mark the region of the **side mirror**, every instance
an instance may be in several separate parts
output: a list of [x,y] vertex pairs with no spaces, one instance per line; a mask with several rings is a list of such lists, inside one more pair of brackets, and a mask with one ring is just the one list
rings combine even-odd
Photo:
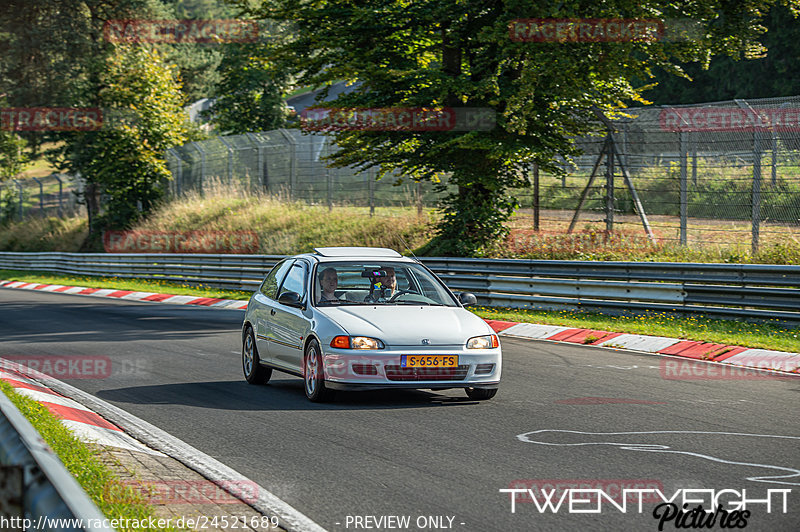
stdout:
[[475,305],[477,304],[477,299],[475,295],[471,293],[467,292],[461,292],[458,297],[461,304],[465,307]]
[[287,291],[279,295],[278,301],[279,303],[288,306],[298,308],[302,308],[303,306],[300,294],[291,291]]

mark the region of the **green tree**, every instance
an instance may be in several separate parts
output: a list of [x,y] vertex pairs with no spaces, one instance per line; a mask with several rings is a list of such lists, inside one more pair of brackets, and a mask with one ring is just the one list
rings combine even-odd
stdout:
[[768,51],[762,57],[748,58],[743,54],[736,56],[722,56],[715,58],[707,65],[697,62],[681,65],[688,77],[671,76],[661,71],[655,71],[658,85],[643,94],[647,99],[658,105],[699,103],[744,98],[764,98],[800,95],[800,22],[785,5],[773,5],[763,22],[768,31],[758,39]]
[[[445,132],[384,131],[345,131],[335,134],[341,150],[332,158],[335,165],[379,166],[382,173],[397,167],[417,180],[436,179],[445,172],[457,190],[445,198],[437,242],[430,252],[460,255],[478,253],[504,235],[506,222],[517,205],[508,188],[527,185],[526,171],[534,161],[545,171],[560,172],[554,163],[554,155],[575,153],[570,139],[592,129],[591,107],[612,110],[640,99],[642,88],[635,80],[650,80],[655,67],[679,74],[681,62],[702,61],[717,54],[734,54],[755,47],[762,28],[757,24],[773,0],[700,0],[670,1],[622,0],[540,3],[518,0],[361,0],[318,0],[299,3],[293,0],[269,0],[252,7],[250,0],[240,0],[236,3],[252,17],[295,23],[295,39],[276,47],[274,58],[303,85],[323,87],[336,80],[360,81],[357,91],[339,97],[334,105],[345,107],[435,106],[488,107],[497,111],[497,127],[489,131]],[[509,22],[528,18],[603,18],[690,19],[701,25],[701,35],[696,40],[620,42],[519,42],[509,38]]]
[[12,178],[24,170],[29,160],[29,158],[25,150],[27,144],[25,140],[13,132],[0,130],[0,182]]
[[63,151],[68,169],[81,174],[87,182],[87,188],[106,197],[102,206],[90,203],[96,201],[94,194],[88,194],[87,201],[91,231],[96,234],[98,230],[124,228],[149,212],[157,201],[164,196],[166,182],[171,178],[165,159],[165,149],[186,143],[194,135],[183,110],[184,98],[173,68],[165,63],[157,51],[139,47],[121,46],[108,60],[106,72],[102,76],[103,88],[98,96],[105,111],[103,127],[97,131],[75,133],[68,140]]
[[264,43],[233,43],[224,45],[222,61],[219,68],[221,78],[215,90],[216,100],[210,114],[212,120],[221,132],[234,134],[275,129],[284,126],[287,114],[287,108],[283,100],[289,84],[289,76],[268,59],[269,48]]

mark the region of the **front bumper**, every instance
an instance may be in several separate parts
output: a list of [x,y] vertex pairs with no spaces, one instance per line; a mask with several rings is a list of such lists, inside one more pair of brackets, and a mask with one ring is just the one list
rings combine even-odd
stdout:
[[[467,349],[462,346],[437,346],[424,349],[396,347],[378,350],[362,351],[344,350],[328,348],[323,355],[326,385],[332,389],[424,388],[431,389],[441,389],[470,387],[483,388],[498,388],[502,370],[502,357],[501,348],[479,350]],[[402,355],[458,355],[458,366],[453,368],[406,368],[402,366]]]

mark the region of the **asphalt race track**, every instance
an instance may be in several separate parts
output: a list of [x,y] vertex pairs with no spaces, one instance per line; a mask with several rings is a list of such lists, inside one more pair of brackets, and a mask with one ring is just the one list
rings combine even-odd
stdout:
[[[340,393],[333,404],[315,405],[305,399],[300,379],[276,373],[268,386],[250,386],[243,380],[240,357],[240,328],[243,312],[104,300],[75,296],[0,289],[0,356],[79,356],[110,357],[112,372],[63,380],[147,420],[251,478],[329,530],[364,530],[366,525],[385,529],[399,521],[376,521],[389,516],[409,518],[410,529],[501,530],[659,530],[652,513],[657,504],[646,498],[640,513],[636,502],[628,502],[625,514],[606,500],[600,513],[570,513],[566,503],[555,513],[519,499],[512,514],[510,495],[498,490],[512,487],[545,488],[559,483],[574,488],[658,487],[669,498],[679,489],[737,490],[720,498],[724,502],[739,500],[744,489],[748,500],[772,498],[771,513],[764,502],[748,505],[747,530],[796,530],[800,519],[800,379],[669,378],[664,363],[676,359],[604,349],[504,338],[504,373],[499,395],[489,402],[469,401],[462,390]],[[791,490],[784,513],[780,489]],[[582,503],[573,509],[597,508],[597,504]],[[676,530],[673,520],[663,530]]]

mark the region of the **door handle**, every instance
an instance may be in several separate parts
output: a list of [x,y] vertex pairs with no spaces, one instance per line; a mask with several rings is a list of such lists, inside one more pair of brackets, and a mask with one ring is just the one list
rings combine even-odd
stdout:
[[273,317],[276,313],[276,310],[275,309],[271,309],[270,313]]

